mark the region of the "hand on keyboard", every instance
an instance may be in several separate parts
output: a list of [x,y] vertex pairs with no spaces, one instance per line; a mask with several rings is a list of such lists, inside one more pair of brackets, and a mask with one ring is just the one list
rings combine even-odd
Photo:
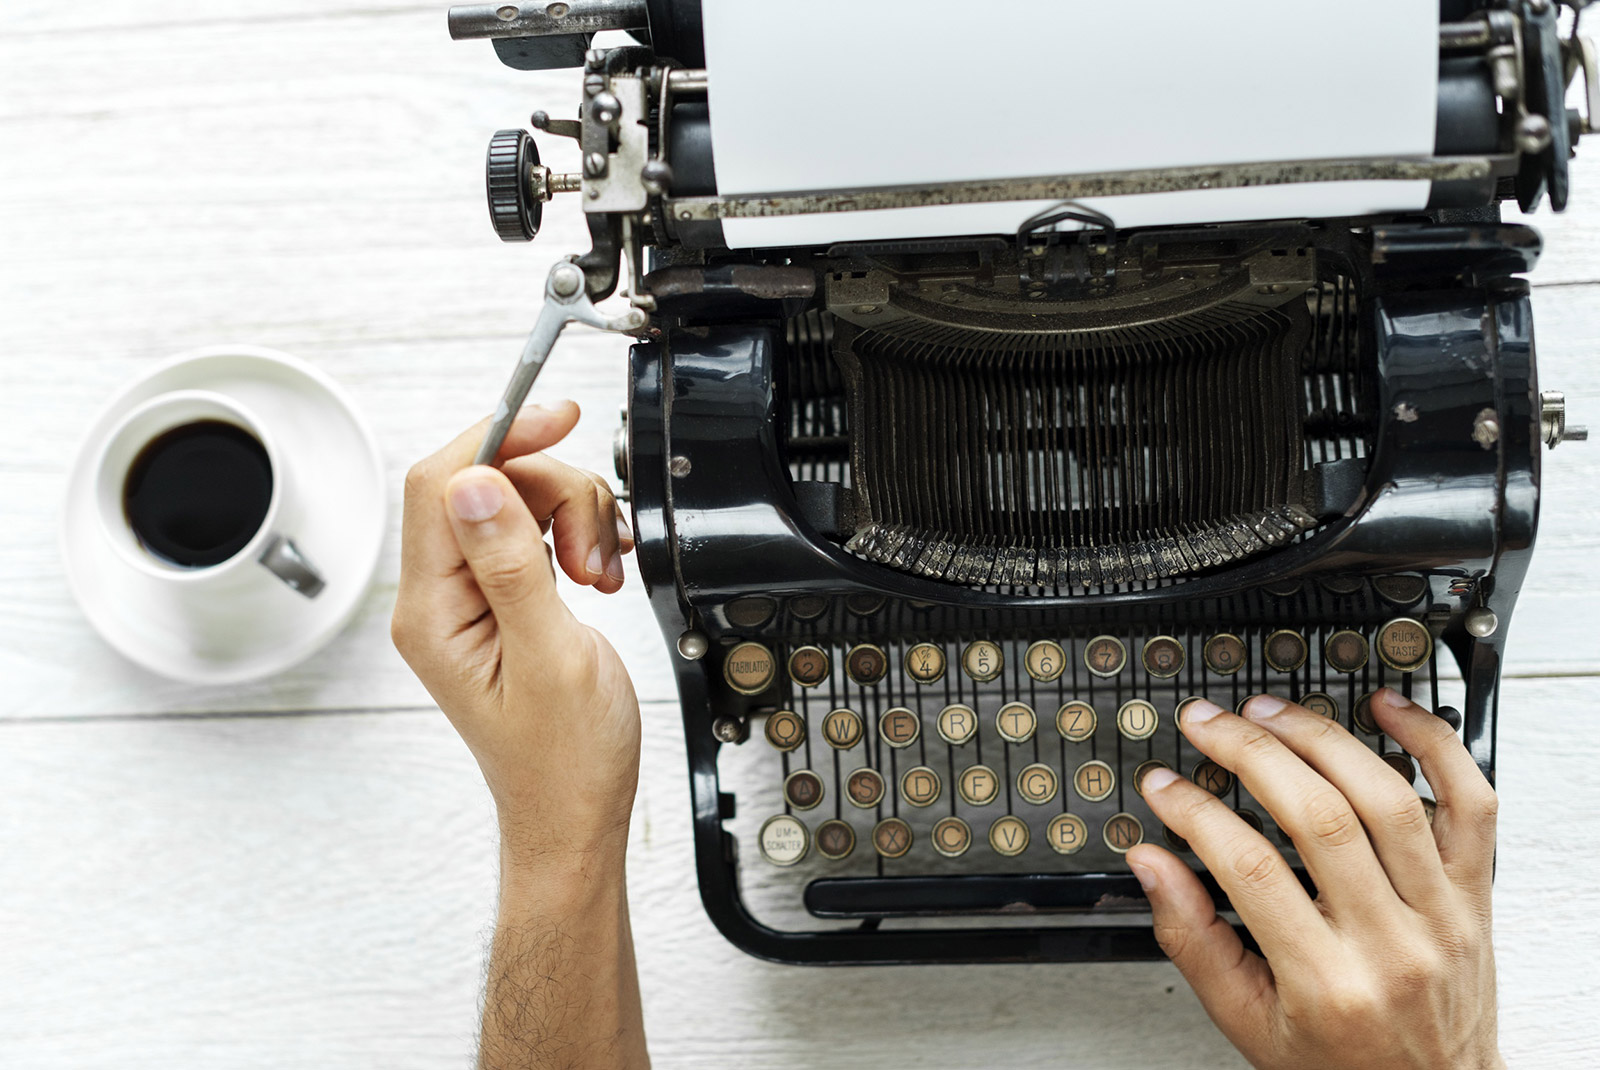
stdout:
[[1182,730],[1201,751],[1235,774],[1292,838],[1319,892],[1313,901],[1272,844],[1212,794],[1167,770],[1152,771],[1143,781],[1144,796],[1155,813],[1202,858],[1261,947],[1261,956],[1244,948],[1187,863],[1149,843],[1132,849],[1127,858],[1151,899],[1157,937],[1223,1032],[1257,1068],[1468,1070],[1503,1066],[1496,1040],[1495,976],[1490,926],[1496,795],[1448,724],[1386,688],[1371,703],[1380,727],[1419,762],[1438,799],[1433,824],[1412,785],[1336,722],[1271,696],[1256,696],[1238,717],[1202,700],[1184,710]]

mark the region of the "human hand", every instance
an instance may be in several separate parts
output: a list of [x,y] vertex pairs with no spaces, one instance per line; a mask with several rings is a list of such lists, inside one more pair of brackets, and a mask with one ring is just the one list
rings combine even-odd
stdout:
[[633,544],[614,496],[604,480],[540,453],[569,434],[580,416],[576,404],[564,401],[549,408],[530,406],[519,414],[497,458],[501,468],[469,465],[488,424],[484,421],[411,469],[406,479],[400,584],[391,630],[395,645],[473,752],[501,815],[502,850],[529,862],[565,864],[603,848],[620,859],[637,782],[640,738],[639,705],[624,666],[606,638],[577,620],[560,599],[543,532],[552,532],[555,559],[572,580],[612,594],[624,584],[621,557]]
[[1490,926],[1496,795],[1447,723],[1386,687],[1370,701],[1379,727],[1417,759],[1438,799],[1432,827],[1415,789],[1340,725],[1272,696],[1254,696],[1239,717],[1203,700],[1185,707],[1182,729],[1199,750],[1233,772],[1293,840],[1319,892],[1313,901],[1276,848],[1211,793],[1166,769],[1151,772],[1142,783],[1144,797],[1156,815],[1204,860],[1266,957],[1246,950],[1192,870],[1171,853],[1149,844],[1135,847],[1127,857],[1151,901],[1157,938],[1220,1029],[1258,1070],[1314,1067],[1320,1070],[1477,1070],[1504,1066],[1497,1047],[1495,976]]

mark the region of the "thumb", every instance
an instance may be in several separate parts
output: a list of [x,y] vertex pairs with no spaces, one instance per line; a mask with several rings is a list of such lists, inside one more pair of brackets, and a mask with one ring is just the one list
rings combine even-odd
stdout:
[[489,466],[470,466],[456,473],[445,486],[446,510],[460,550],[502,633],[533,640],[552,615],[565,609],[556,591],[554,576],[540,526],[506,475]]

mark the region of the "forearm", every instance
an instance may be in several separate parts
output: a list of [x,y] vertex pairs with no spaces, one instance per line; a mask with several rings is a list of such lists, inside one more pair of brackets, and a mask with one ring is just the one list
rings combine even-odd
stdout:
[[592,1067],[644,1069],[648,1064],[626,898],[623,854],[620,845],[557,862],[550,859],[524,860],[503,849],[500,905],[488,970],[479,1057],[482,1070],[562,1070]]

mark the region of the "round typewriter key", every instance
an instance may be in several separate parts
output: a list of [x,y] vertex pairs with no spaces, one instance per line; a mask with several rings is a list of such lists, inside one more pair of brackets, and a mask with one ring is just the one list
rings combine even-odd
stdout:
[[1432,638],[1425,626],[1412,618],[1397,618],[1385,624],[1379,632],[1377,638],[1378,653],[1383,662],[1391,668],[1403,673],[1413,672],[1427,664],[1432,654]]
[[1021,854],[1028,846],[1030,834],[1028,825],[1015,815],[1006,815],[997,819],[990,827],[988,835],[989,844],[994,851],[1002,856],[1013,857]]
[[1358,698],[1353,709],[1353,719],[1357,728],[1369,735],[1379,735],[1382,731],[1373,718],[1371,707],[1371,700],[1374,693],[1365,693]]
[[1002,707],[996,715],[996,729],[1003,738],[1012,743],[1024,743],[1033,737],[1037,726],[1037,715],[1030,705],[1020,702],[1011,702]]
[[852,680],[864,686],[873,686],[885,676],[888,666],[888,660],[882,648],[872,644],[858,644],[850,649],[846,656],[846,671]]
[[1027,649],[1024,659],[1026,671],[1035,680],[1041,682],[1053,682],[1060,678],[1066,666],[1066,656],[1064,650],[1058,643],[1048,640],[1033,642]]
[[1301,697],[1298,704],[1310,711],[1325,719],[1337,721],[1339,717],[1339,708],[1336,700],[1331,696],[1322,692],[1312,692]]
[[1046,838],[1051,848],[1059,854],[1066,855],[1076,854],[1088,843],[1088,833],[1087,826],[1083,819],[1074,814],[1063,813],[1053,818],[1047,827]]
[[1365,578],[1361,576],[1337,575],[1320,577],[1318,583],[1327,591],[1336,595],[1351,595],[1359,592],[1364,588]]
[[1143,841],[1144,835],[1142,823],[1132,814],[1123,812],[1115,814],[1107,820],[1103,828],[1103,839],[1107,846],[1116,853],[1123,854]]
[[1143,795],[1142,782],[1146,775],[1156,769],[1171,769],[1167,762],[1157,759],[1152,759],[1141,763],[1135,770],[1132,777],[1132,782],[1136,792],[1142,797]]
[[1308,654],[1308,649],[1305,637],[1298,632],[1287,629],[1281,629],[1270,634],[1264,645],[1264,656],[1269,666],[1276,671],[1285,673],[1295,671],[1305,664]]
[[1240,807],[1233,812],[1256,832],[1264,834],[1265,826],[1260,816],[1251,809]]
[[1417,773],[1417,769],[1413,758],[1408,754],[1402,751],[1392,751],[1381,755],[1383,761],[1387,764],[1404,778],[1408,784],[1414,783]]
[[947,743],[957,746],[963,745],[972,739],[978,727],[977,715],[970,707],[960,704],[952,704],[945,707],[939,715],[937,722],[938,733]]
[[1056,796],[1059,786],[1059,780],[1055,771],[1047,765],[1036,763],[1024,767],[1017,775],[1016,784],[1018,792],[1027,802],[1038,805],[1050,802]]
[[944,676],[946,665],[945,653],[942,647],[929,643],[919,643],[908,649],[904,658],[904,672],[917,683],[925,685],[937,682]]
[[960,796],[969,804],[975,806],[986,806],[996,799],[1000,785],[998,775],[986,765],[974,765],[964,770],[959,776],[957,785]]
[[1422,576],[1402,574],[1378,577],[1374,581],[1374,586],[1380,596],[1395,606],[1404,608],[1413,605],[1425,596],[1428,590],[1427,580]]
[[1147,641],[1142,652],[1142,661],[1147,673],[1151,676],[1162,678],[1171,678],[1181,671],[1185,663],[1185,651],[1183,646],[1175,637],[1160,635]]
[[733,647],[727,655],[724,664],[724,677],[731,688],[744,695],[757,695],[767,690],[776,679],[776,663],[772,652],[764,645],[754,642],[743,642]]
[[1074,787],[1078,795],[1087,801],[1094,802],[1102,801],[1110,795],[1115,788],[1116,779],[1114,771],[1107,763],[1099,760],[1091,760],[1079,766],[1073,777]]
[[780,710],[767,717],[765,728],[765,737],[772,746],[780,751],[787,752],[795,749],[804,742],[806,733],[803,720],[792,711]]
[[822,823],[816,830],[815,839],[818,852],[824,857],[831,860],[839,860],[849,856],[853,851],[856,841],[854,829],[846,822],[836,819],[831,819]]
[[902,774],[899,785],[901,797],[910,805],[920,808],[926,807],[937,801],[942,792],[942,783],[937,773],[925,766],[916,766]]
[[1159,717],[1155,708],[1151,703],[1141,699],[1133,699],[1123,704],[1117,713],[1117,724],[1119,732],[1127,739],[1137,741],[1148,739],[1153,735],[1159,725]]
[[1203,701],[1202,697],[1190,695],[1181,700],[1175,708],[1173,716],[1175,725],[1181,733],[1184,712],[1192,703]]
[[798,648],[791,653],[788,663],[788,672],[794,682],[804,687],[815,687],[824,682],[829,676],[831,665],[829,655],[819,647],[809,645]]
[[769,863],[779,866],[791,866],[800,861],[807,852],[809,840],[807,829],[798,819],[788,815],[778,815],[768,819],[761,827],[758,837],[758,843],[761,854]]
[[885,604],[885,597],[879,594],[862,592],[853,594],[846,597],[846,607],[850,613],[859,616],[869,616],[878,612]]
[[1213,673],[1221,675],[1233,675],[1243,668],[1247,659],[1247,649],[1244,643],[1238,636],[1228,633],[1210,636],[1204,647],[1203,656],[1207,668]]
[[790,598],[788,605],[789,613],[797,619],[809,621],[814,620],[823,615],[828,607],[828,600],[825,596],[806,595]]
[[873,845],[878,854],[885,858],[894,859],[904,856],[910,849],[912,844],[912,830],[906,822],[896,817],[882,819],[874,828],[872,834]]
[[972,839],[971,829],[960,817],[950,816],[942,819],[934,825],[931,834],[931,840],[936,851],[941,855],[947,857],[959,857],[969,849]]
[[1061,706],[1056,717],[1056,725],[1059,733],[1063,738],[1072,742],[1081,742],[1090,738],[1095,732],[1097,725],[1097,715],[1092,706],[1085,702],[1074,700]]
[[978,682],[987,682],[999,676],[1003,668],[1004,661],[1001,649],[996,643],[986,640],[979,640],[971,643],[965,648],[962,658],[963,671],[972,679]]
[[1194,769],[1191,774],[1192,781],[1215,796],[1222,797],[1232,790],[1236,779],[1231,772],[1214,761],[1207,759],[1201,761]]
[[1269,594],[1277,598],[1290,598],[1300,593],[1302,589],[1302,583],[1297,580],[1290,580],[1264,585],[1263,589]]
[[824,792],[823,781],[817,774],[809,770],[796,770],[785,779],[783,790],[786,801],[795,809],[804,811],[815,808],[822,800]]
[[1083,655],[1085,664],[1089,671],[1096,676],[1104,678],[1114,677],[1121,672],[1126,663],[1127,655],[1126,647],[1118,638],[1108,635],[1100,635],[1089,640],[1085,646]]
[[759,628],[772,618],[776,611],[776,603],[771,599],[764,596],[747,596],[728,602],[724,609],[728,621],[734,626],[740,628]]
[[896,749],[908,747],[920,737],[921,723],[919,717],[909,709],[902,707],[895,707],[880,715],[878,726],[880,735],[885,742]]
[[1369,646],[1365,637],[1358,632],[1348,629],[1342,629],[1329,636],[1324,644],[1324,660],[1328,666],[1338,672],[1347,674],[1357,672],[1367,664],[1369,656]]
[[1175,851],[1187,853],[1192,850],[1188,842],[1168,827],[1163,827],[1163,837],[1170,848]]
[[823,719],[822,735],[830,745],[839,750],[849,750],[859,742],[863,734],[863,724],[860,717],[852,709],[840,708],[832,711]]
[[859,808],[866,809],[876,807],[885,795],[885,783],[880,773],[872,768],[857,768],[851,773],[846,782],[846,793],[852,804]]

